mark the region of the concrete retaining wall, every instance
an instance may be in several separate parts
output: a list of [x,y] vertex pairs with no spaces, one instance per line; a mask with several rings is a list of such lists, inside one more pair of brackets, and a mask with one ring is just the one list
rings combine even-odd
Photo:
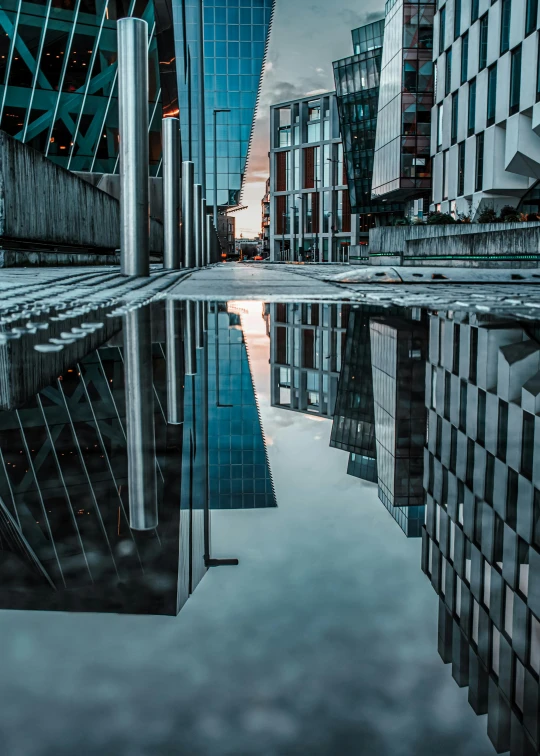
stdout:
[[[118,200],[72,173],[55,164],[40,153],[0,131],[0,239],[5,247],[9,247],[6,240],[76,248],[73,253],[112,252],[120,247],[120,208]],[[161,254],[163,249],[163,233],[161,223],[152,219],[150,231],[150,249],[153,254]]]
[[540,247],[540,222],[528,222],[526,223],[438,225],[383,227],[371,229],[369,249],[372,264],[378,264],[389,256],[401,256],[404,265],[465,265],[481,267],[539,267]]

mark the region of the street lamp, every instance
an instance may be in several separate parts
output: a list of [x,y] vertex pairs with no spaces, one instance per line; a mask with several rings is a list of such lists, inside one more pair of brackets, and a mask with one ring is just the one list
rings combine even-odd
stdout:
[[226,113],[231,112],[230,109],[218,108],[213,108],[213,131],[214,153],[214,163],[213,167],[214,179],[214,196],[213,217],[216,235],[218,231],[218,214],[217,191],[217,113]]

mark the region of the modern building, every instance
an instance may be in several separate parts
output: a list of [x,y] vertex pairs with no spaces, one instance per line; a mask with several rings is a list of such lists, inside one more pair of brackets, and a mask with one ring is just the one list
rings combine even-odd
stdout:
[[452,664],[452,675],[460,687],[468,686],[469,703],[477,714],[487,714],[487,731],[497,753],[536,754],[540,749],[540,721],[538,705],[540,662],[540,469],[538,454],[540,438],[540,342],[533,322],[526,325],[473,314],[441,313],[430,316],[430,335],[426,384],[426,405],[428,409],[428,439],[425,454],[426,523],[422,536],[422,567],[439,597],[438,650],[444,662]]
[[243,178],[250,147],[254,119],[275,0],[247,0],[231,3],[220,0],[209,0],[203,3],[196,0],[171,0],[173,9],[183,159],[193,160],[195,164],[195,180],[205,186],[208,206],[214,206],[214,122],[217,127],[217,204],[221,208],[239,205]]
[[233,214],[220,213],[218,216],[218,237],[220,242],[222,253],[225,253],[229,257],[234,257],[236,253],[235,250],[235,238],[236,218]]
[[270,141],[270,256],[275,261],[347,262],[349,255],[349,247],[358,243],[358,217],[351,213],[346,171],[343,156],[343,147],[340,135],[336,96],[333,91],[272,106],[270,112],[271,124]]
[[307,303],[303,304],[280,303],[268,305],[269,311],[265,316],[270,325],[271,405],[279,408],[313,414],[329,418],[333,417],[349,310],[349,305]]
[[338,110],[350,199],[351,212],[359,215],[359,242],[367,243],[369,229],[378,225],[385,225],[396,216],[403,216],[403,205],[398,202],[372,200],[371,192],[379,96],[379,90],[384,34],[384,18],[352,31],[354,55],[333,62]]
[[433,57],[433,20],[436,7],[434,2],[407,2],[403,0],[388,0],[386,7],[384,38],[379,85],[378,114],[371,190],[373,199],[382,202],[406,202],[409,215],[421,215],[429,203],[431,195],[430,129],[435,83]]
[[378,488],[379,498],[409,537],[421,535],[425,514],[423,480],[424,448],[426,441],[425,372],[428,341],[428,330],[425,322],[395,317],[370,318],[370,332]]
[[261,203],[261,232],[262,252],[264,257],[269,257],[270,253],[270,207],[271,203],[270,192],[270,178],[266,180],[265,193]]
[[537,0],[501,0],[495,3],[447,0],[440,3],[435,18],[433,55],[437,71],[436,106],[432,112],[431,151],[433,166],[433,210],[468,215],[475,219],[484,208],[493,208],[496,212],[506,205],[519,206],[525,212],[538,212],[540,194],[536,186],[540,173],[540,91],[538,30],[540,26]]
[[164,113],[177,113],[178,107],[173,32],[168,0],[144,0],[129,7],[119,2],[94,2],[90,0],[40,3],[24,3],[20,0],[6,0],[0,10],[0,128],[19,140],[32,146],[63,167],[75,171],[99,173],[118,173],[117,24],[117,20],[131,13],[148,21],[149,77],[149,123],[150,175],[159,173],[161,156],[161,122]]

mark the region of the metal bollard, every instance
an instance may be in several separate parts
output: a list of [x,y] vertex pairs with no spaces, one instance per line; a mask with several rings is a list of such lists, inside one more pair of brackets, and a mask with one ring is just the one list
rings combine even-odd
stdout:
[[158,527],[155,430],[154,425],[154,398],[151,323],[150,307],[141,307],[126,313],[123,318],[124,364],[125,383],[129,505],[130,527],[134,530],[149,530]]
[[207,257],[206,253],[207,243],[207,203],[205,198],[202,198],[201,207],[201,229],[202,233],[201,256],[201,266],[204,267],[207,265]]
[[198,184],[195,184],[194,189],[194,239],[195,261],[195,267],[201,267],[202,231],[202,185]]
[[117,24],[118,48],[118,73],[120,190],[121,240],[121,271],[124,276],[149,276],[149,196],[148,183],[149,161],[148,130],[148,23],[142,19],[127,17],[119,20]]
[[206,256],[206,265],[210,265],[212,262],[212,256],[211,252],[212,248],[212,224],[211,217],[208,213],[206,216],[206,248],[205,252]]
[[179,169],[180,143],[179,118],[164,118],[162,124],[163,177],[163,215],[164,269],[176,270],[181,267],[180,254],[180,231],[179,218],[180,192]]
[[183,265],[187,268],[194,267],[194,163],[191,161],[183,161],[182,166],[182,236],[183,258]]

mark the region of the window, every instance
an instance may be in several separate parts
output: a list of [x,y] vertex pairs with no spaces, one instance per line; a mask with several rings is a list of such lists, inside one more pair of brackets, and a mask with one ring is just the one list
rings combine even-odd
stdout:
[[487,452],[485,479],[485,483],[484,498],[486,502],[492,506],[493,504],[494,478],[495,468],[495,459],[493,455]]
[[497,64],[495,64],[488,69],[488,86],[487,109],[487,126],[489,127],[495,123],[496,107],[497,74]]
[[460,350],[460,325],[454,322],[453,333],[453,343],[452,368],[452,372],[457,375],[459,374]]
[[473,440],[469,438],[467,441],[467,449],[466,472],[466,477],[465,482],[468,488],[472,490],[474,483],[474,465],[475,445]]
[[512,51],[511,58],[510,91],[510,95],[509,110],[511,116],[519,111],[520,98],[521,72],[521,46],[519,46]]
[[439,55],[443,54],[445,43],[445,37],[446,15],[446,6],[440,10],[439,19]]
[[462,39],[461,56],[461,85],[467,81],[468,65],[469,35],[468,32],[463,35]]
[[450,451],[449,470],[454,474],[456,473],[457,451],[457,430],[453,425],[451,428],[451,439]]
[[451,375],[449,372],[445,372],[444,391],[444,410],[443,414],[445,419],[450,420],[451,393]]
[[476,79],[473,79],[469,84],[468,109],[468,136],[474,135],[475,127],[475,121],[476,99]]
[[451,128],[451,143],[452,145],[456,144],[457,140],[458,124],[458,92],[455,92],[452,96]]
[[526,12],[525,33],[527,36],[537,29],[536,28],[538,13],[538,0],[527,0]]
[[486,67],[487,60],[488,31],[488,15],[487,13],[480,19],[480,27],[479,50],[479,71]]
[[534,438],[534,415],[524,411],[523,416],[522,441],[521,460],[521,473],[531,481],[533,468]]
[[478,393],[477,424],[477,441],[483,446],[485,443],[485,432],[486,410],[486,394],[483,390],[479,390]]
[[451,86],[452,66],[452,48],[449,48],[446,53],[445,76],[445,97],[450,93]]
[[499,400],[498,417],[497,455],[502,461],[506,461],[508,425],[508,406],[507,402],[503,400]]
[[511,0],[502,0],[501,17],[501,26],[500,49],[500,54],[503,54],[509,50],[510,31],[511,9]]
[[442,147],[442,141],[443,119],[443,105],[442,103],[438,105],[437,116],[437,150],[440,151]]
[[460,404],[459,423],[459,427],[461,431],[466,432],[467,408],[467,384],[465,380],[461,380],[460,385]]
[[465,164],[465,142],[461,142],[458,147],[458,196],[462,196],[464,193]]
[[461,22],[461,0],[455,0],[454,5],[454,40],[458,38],[460,34]]
[[512,638],[513,630],[513,614],[514,598],[514,594],[510,586],[506,585],[505,588],[505,605],[504,628],[505,631],[510,638]]
[[471,24],[475,22],[478,18],[479,12],[479,0],[471,0]]
[[509,467],[508,472],[506,498],[506,505],[507,509],[506,520],[508,526],[515,530],[517,522],[517,505],[518,483],[518,473]]
[[484,156],[484,132],[478,134],[476,140],[476,168],[475,191],[481,191],[483,187],[483,178]]

